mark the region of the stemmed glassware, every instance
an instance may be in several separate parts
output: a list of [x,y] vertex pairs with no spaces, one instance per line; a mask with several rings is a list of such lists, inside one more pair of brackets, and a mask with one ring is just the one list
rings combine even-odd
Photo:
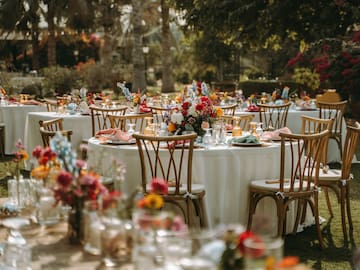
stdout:
[[11,269],[31,269],[31,250],[26,241],[24,237],[20,234],[20,229],[26,226],[31,225],[29,219],[20,217],[14,217],[12,218],[7,218],[2,221],[3,226],[7,227],[9,230],[9,234],[7,240],[5,244],[4,253],[4,260],[3,260],[5,267],[9,267]]
[[131,135],[135,133],[135,128],[134,130],[135,124],[133,123],[129,123],[127,124],[128,126],[128,130],[127,131],[128,135]]
[[210,145],[211,145],[213,140],[212,139],[211,128],[204,128],[205,132],[206,132],[204,136],[203,137],[203,143],[206,149],[209,149]]

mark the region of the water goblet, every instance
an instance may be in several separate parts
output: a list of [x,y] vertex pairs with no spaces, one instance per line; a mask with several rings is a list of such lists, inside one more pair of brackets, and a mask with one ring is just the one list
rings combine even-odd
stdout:
[[9,234],[5,245],[4,254],[4,264],[9,267],[16,269],[31,269],[31,250],[26,241],[24,237],[21,235],[20,230],[22,228],[29,225],[30,223],[29,219],[24,218],[20,217],[15,217],[11,218],[3,219],[2,224],[9,229]]
[[206,132],[203,138],[203,143],[206,149],[210,149],[209,148],[213,141],[212,139],[212,135],[211,133],[212,129],[210,128],[204,128],[205,132]]
[[128,129],[127,131],[128,135],[131,135],[135,133],[135,128],[134,130],[135,124],[133,123],[129,123],[127,124],[129,128]]

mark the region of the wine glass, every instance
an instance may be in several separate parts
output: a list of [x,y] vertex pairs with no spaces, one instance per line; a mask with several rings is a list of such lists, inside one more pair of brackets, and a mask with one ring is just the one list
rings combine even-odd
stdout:
[[135,123],[129,123],[127,124],[128,126],[128,130],[127,131],[128,135],[131,135],[135,133],[135,131],[134,126],[135,128]]
[[20,217],[14,217],[12,218],[7,218],[2,221],[3,226],[7,227],[9,230],[9,234],[5,245],[4,252],[4,264],[9,267],[12,267],[16,269],[31,269],[30,264],[31,266],[31,250],[26,241],[24,237],[20,234],[20,229],[26,226],[31,225],[29,219]]
[[210,145],[211,145],[213,140],[212,139],[211,128],[204,128],[205,132],[206,132],[203,138],[203,143],[206,149],[209,149]]

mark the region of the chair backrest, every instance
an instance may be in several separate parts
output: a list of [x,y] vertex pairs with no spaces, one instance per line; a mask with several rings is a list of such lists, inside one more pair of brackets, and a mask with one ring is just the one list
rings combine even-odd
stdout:
[[237,104],[235,102],[235,104],[223,106],[214,106],[220,108],[221,108],[223,112],[223,115],[228,116],[233,116],[235,115],[235,111],[236,111]]
[[109,121],[110,119],[110,124],[111,128],[115,128],[120,129],[124,131],[127,131],[129,127],[128,124],[134,124],[134,130],[137,132],[143,133],[144,128],[145,129],[147,122],[146,124],[145,118],[147,117],[151,117],[154,115],[150,112],[148,113],[139,114],[123,115],[108,115]]
[[345,138],[343,150],[342,155],[342,166],[341,164],[342,179],[348,179],[350,178],[351,170],[351,166],[354,155],[358,144],[360,132],[360,125],[357,121],[354,126],[347,126],[346,136]]
[[44,148],[45,147],[49,146],[50,140],[54,135],[55,137],[56,132],[60,132],[65,136],[67,137],[68,141],[71,141],[72,130],[63,130],[63,118],[55,118],[57,119],[45,120],[40,120],[39,122],[40,130],[40,134],[42,138],[43,144]]
[[250,129],[250,122],[252,122],[255,115],[253,114],[243,114],[245,115],[231,116],[226,115],[219,117],[227,124],[231,124],[233,127],[236,123],[237,120],[242,131],[249,131]]
[[108,115],[125,115],[126,112],[128,108],[127,106],[120,106],[116,108],[102,108],[95,106],[91,106],[89,107],[91,114],[92,132],[92,136],[95,136],[96,132],[100,130],[106,129],[110,127],[110,121],[108,117]]
[[146,190],[146,184],[150,182],[153,177],[159,177],[168,182],[169,186],[175,186],[175,191],[174,195],[180,195],[180,188],[182,184],[187,184],[187,191],[191,194],[192,184],[192,163],[194,144],[197,137],[196,133],[187,134],[187,135],[167,136],[162,137],[158,136],[150,136],[138,134],[133,134],[137,144],[141,163],[142,179],[142,186],[144,193]]
[[50,112],[57,112],[58,110],[58,106],[59,106],[57,102],[57,100],[45,99],[44,98],[45,105],[46,103],[47,111]]
[[263,104],[258,104],[259,110],[259,118],[262,123],[263,130],[270,130],[279,129],[285,127],[286,127],[287,121],[287,117],[288,113],[291,103],[288,103],[284,104],[277,105]]
[[[322,156],[322,150],[327,139],[329,131],[324,131],[319,133],[306,135],[300,134],[290,134],[280,133],[281,141],[281,151],[280,174],[280,192],[298,192],[300,193],[312,191],[312,185],[317,186],[318,182],[320,164],[320,160]],[[290,143],[290,151],[286,152],[286,145]],[[287,167],[291,173],[285,173],[288,172]]]
[[[304,134],[313,134],[320,133],[320,132],[328,130],[330,136],[330,134],[334,120],[335,119],[324,119],[303,115],[301,116],[302,122],[302,126],[301,133]],[[324,145],[323,151],[323,155],[321,159],[321,161],[324,165],[327,164],[327,156],[328,142]],[[327,140],[328,141],[329,137],[329,135]]]
[[165,122],[170,119],[173,109],[169,107],[151,106],[147,106],[151,109],[152,115],[153,113],[154,122]]
[[334,122],[332,132],[331,136],[332,135],[337,135],[335,134],[341,135],[342,131],[343,120],[343,116],[346,108],[347,103],[346,99],[345,101],[337,102],[318,102],[319,114],[319,118],[328,119],[333,118]]

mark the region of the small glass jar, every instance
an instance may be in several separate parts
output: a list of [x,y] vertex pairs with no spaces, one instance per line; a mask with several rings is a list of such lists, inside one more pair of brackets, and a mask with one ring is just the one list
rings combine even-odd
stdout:
[[101,232],[101,238],[102,260],[106,267],[113,267],[122,265],[131,262],[132,258],[134,235],[134,231],[132,222],[127,220],[122,220],[118,218],[114,217],[105,217],[103,220],[104,229]]
[[235,122],[232,130],[232,136],[234,137],[243,135],[242,134],[242,130],[240,126],[240,121],[239,117],[234,117]]
[[152,125],[152,117],[145,117],[147,124],[144,130],[144,135],[148,135],[153,136],[155,134],[154,131],[154,127]]
[[101,255],[101,234],[105,227],[104,226],[101,220],[101,216],[99,212],[100,209],[98,201],[88,201],[84,203],[83,218],[83,236],[84,250],[88,253],[94,255]]

